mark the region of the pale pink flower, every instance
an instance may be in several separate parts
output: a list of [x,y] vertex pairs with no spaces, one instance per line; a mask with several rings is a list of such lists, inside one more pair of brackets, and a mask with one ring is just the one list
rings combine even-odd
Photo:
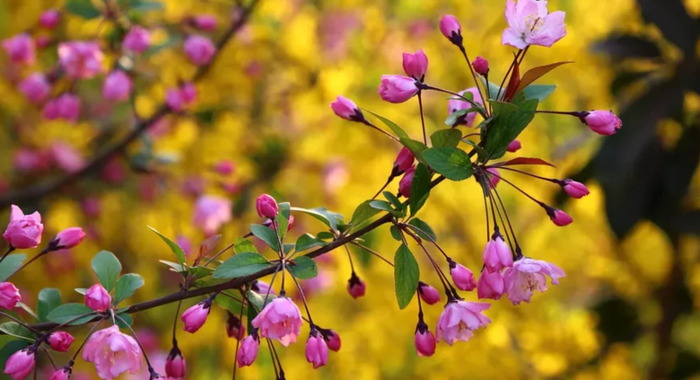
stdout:
[[328,358],[328,348],[327,344],[320,334],[316,330],[312,330],[312,331],[306,343],[305,352],[307,361],[313,364],[313,368],[316,369],[322,366],[326,365]]
[[82,355],[83,359],[88,362],[94,363],[98,376],[102,379],[109,380],[117,377],[124,372],[135,373],[141,369],[142,363],[142,353],[138,344],[131,336],[121,333],[117,325],[112,325],[111,327],[100,330],[92,334],[85,345]]
[[255,334],[248,335],[241,343],[237,355],[237,362],[240,367],[249,366],[254,362],[257,356],[259,347],[259,339],[256,332]]
[[558,278],[565,277],[564,271],[554,264],[544,261],[527,258],[523,258],[514,262],[513,267],[506,269],[504,273],[505,289],[508,294],[508,299],[516,305],[523,301],[528,302],[535,291],[544,292],[547,288],[547,283],[546,276],[550,276],[552,284],[557,285],[559,284]]
[[55,350],[60,352],[64,352],[68,351],[68,350],[75,339],[72,335],[64,331],[57,331],[49,334],[48,342],[51,348]]
[[11,62],[18,64],[23,64],[30,65],[34,63],[35,59],[35,45],[34,41],[30,35],[26,33],[22,33],[6,39],[2,41],[2,47],[6,52]]
[[49,149],[49,151],[56,165],[61,169],[69,173],[74,173],[82,169],[86,163],[84,159],[71,145],[58,141],[53,143]]
[[408,100],[419,92],[419,88],[416,86],[415,79],[409,77],[398,75],[383,75],[381,79],[381,83],[378,90],[379,95],[384,100],[393,103],[401,103]]
[[560,184],[565,192],[571,197],[579,199],[589,194],[590,193],[587,187],[583,184],[579,182],[570,179],[566,179],[562,181],[561,180]]
[[424,52],[420,48],[415,54],[403,53],[403,67],[406,74],[411,77],[417,80],[422,80],[427,70],[428,64],[428,59]]
[[133,87],[131,78],[121,70],[115,70],[108,75],[105,79],[102,90],[102,94],[104,99],[118,102],[123,101],[128,99],[131,93]]
[[8,358],[5,365],[4,373],[10,376],[14,380],[20,380],[24,379],[33,371],[35,364],[35,350],[30,347],[17,351]]
[[415,159],[414,154],[407,147],[403,147],[400,151],[395,160],[393,165],[394,171],[397,175],[402,173],[406,171],[413,166]]
[[5,239],[13,248],[24,249],[37,247],[41,240],[41,235],[43,231],[43,225],[41,222],[41,216],[38,211],[26,216],[21,209],[15,205],[11,205],[11,212],[10,221],[3,235]]
[[139,25],[134,25],[129,31],[125,37],[122,43],[124,48],[135,53],[141,53],[146,50],[149,46],[151,41],[150,38],[150,32],[146,29]]
[[329,105],[336,115],[344,119],[352,121],[361,121],[365,119],[362,113],[355,103],[351,100],[342,96],[337,96],[336,100]]
[[512,266],[513,262],[511,250],[498,232],[495,232],[492,238],[485,246],[482,257],[487,270],[492,272],[499,271],[503,268]]
[[56,98],[50,100],[43,106],[42,113],[45,118],[49,120],[62,119],[75,123],[80,115],[81,107],[81,103],[80,98],[75,95],[69,93],[65,93]]
[[18,289],[10,282],[2,282],[0,285],[0,307],[9,310],[15,307],[17,303],[21,301],[21,297]]
[[[458,111],[473,108],[472,104],[459,98],[453,97],[448,100],[448,113],[451,114]],[[454,125],[465,125],[469,127],[473,126],[476,117],[479,111],[471,111],[459,117]],[[472,94],[473,103],[483,106],[483,100],[480,93],[475,86],[459,92],[459,95],[464,96],[468,93]]]
[[39,22],[42,27],[48,29],[52,29],[56,27],[60,21],[61,15],[59,11],[55,9],[50,9],[45,11],[40,15]]
[[85,294],[85,304],[93,310],[98,311],[105,311],[110,308],[111,304],[111,297],[107,291],[100,283],[95,284],[88,289]]
[[487,270],[482,271],[482,272],[477,285],[477,294],[479,299],[483,299],[485,298],[497,300],[503,295],[505,289],[503,275],[499,272],[490,272]]
[[76,79],[89,79],[94,77],[103,71],[102,63],[104,56],[97,42],[89,41],[72,41],[59,44],[58,49],[59,60],[68,77]]
[[453,261],[449,260],[450,273],[453,281],[456,287],[461,290],[468,291],[473,290],[476,286],[476,281],[473,274],[471,270],[470,270],[464,266]]
[[267,194],[262,194],[257,198],[256,203],[256,209],[259,216],[266,218],[273,219],[277,216],[278,212],[278,205],[275,199],[271,196]]
[[547,0],[518,0],[517,2],[510,0],[506,4],[505,16],[509,26],[502,34],[502,44],[512,46],[519,49],[523,49],[529,45],[536,45],[549,47],[562,38],[567,34],[564,23],[565,13],[562,11],[557,11],[550,14],[547,8]]
[[26,78],[18,85],[19,89],[28,100],[34,104],[38,104],[44,101],[50,93],[51,89],[51,85],[44,74],[40,73],[33,73]]
[[406,198],[410,197],[411,188],[413,179],[415,172],[415,167],[412,166],[405,171],[404,174],[399,183],[399,193]]
[[227,199],[215,196],[203,195],[198,198],[195,204],[193,223],[198,227],[203,230],[206,235],[212,235],[218,231],[221,226],[231,220],[231,202]]
[[600,110],[595,110],[597,111],[584,112],[581,120],[593,131],[599,134],[608,136],[616,133],[616,131],[622,127],[622,122],[616,114],[610,111]]
[[486,325],[492,321],[486,316],[482,312],[490,307],[490,304],[484,303],[461,301],[451,301],[445,308],[438,321],[437,328],[437,340],[443,340],[451,345],[456,341],[468,341],[473,335],[473,331]]
[[207,64],[212,60],[216,51],[216,48],[209,38],[197,35],[189,35],[184,42],[184,51],[192,63],[199,66]]
[[261,336],[271,339],[277,339],[282,345],[287,346],[291,343],[295,342],[299,333],[302,322],[300,311],[291,299],[283,296],[271,300],[263,309],[251,322],[252,326],[259,329]]

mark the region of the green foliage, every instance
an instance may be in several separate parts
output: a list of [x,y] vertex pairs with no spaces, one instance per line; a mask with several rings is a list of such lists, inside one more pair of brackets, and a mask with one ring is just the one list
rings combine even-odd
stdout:
[[26,258],[26,254],[13,254],[5,257],[5,258],[0,264],[0,282],[8,279],[15,271],[21,267],[23,263]]
[[[95,313],[94,311],[84,304],[80,303],[69,303],[58,306],[47,315],[47,320],[60,324],[68,323],[69,325],[78,325],[83,324],[89,321],[94,317]],[[84,317],[77,318],[82,315]],[[67,323],[71,321],[73,322]]]
[[12,321],[0,324],[0,332],[4,333],[11,336],[33,342],[37,338],[35,334],[25,327],[17,322]]
[[298,252],[306,250],[315,247],[320,247],[328,244],[324,241],[319,239],[310,234],[307,233],[300,236],[297,240],[295,246],[295,251]]
[[261,240],[265,243],[272,249],[277,252],[280,250],[279,241],[273,229],[264,225],[252,224],[250,227],[251,233],[256,237]]
[[168,246],[175,255],[177,260],[180,265],[185,264],[186,256],[183,249],[178,244],[162,234],[158,231],[152,227],[149,226],[147,227],[157,234]]
[[330,228],[334,230],[338,230],[338,225],[343,222],[343,216],[337,213],[329,211],[324,207],[320,207],[309,209],[297,207],[290,207],[291,211],[301,212],[312,216],[322,222]]
[[64,6],[66,11],[73,14],[81,17],[85,19],[93,19],[99,17],[101,14],[100,10],[96,8],[90,0],[68,0]]
[[428,240],[437,241],[437,237],[432,228],[424,221],[418,218],[414,218],[409,221],[408,225],[415,227],[414,231],[420,238]]
[[399,307],[403,309],[409,304],[416,292],[419,279],[419,267],[412,253],[403,243],[398,249],[394,258],[394,274],[396,295]]
[[108,251],[99,251],[92,260],[92,267],[100,282],[107,292],[111,292],[114,288],[116,286],[117,280],[122,268],[121,264],[114,254]]
[[471,162],[467,153],[460,149],[456,148],[431,148],[422,153],[422,157],[433,170],[451,180],[458,181],[469,178],[472,174]]
[[117,282],[114,294],[114,298],[113,302],[116,305],[123,300],[133,295],[136,290],[144,285],[144,279],[140,275],[133,273],[129,273],[120,277]]
[[318,276],[318,268],[314,260],[306,256],[300,256],[293,260],[292,261],[293,265],[286,266],[290,273],[292,273],[296,278],[301,279],[309,279]]
[[379,119],[386,125],[400,138],[406,138],[410,137],[408,135],[402,128],[392,121],[378,114],[368,110],[364,110],[370,113]]
[[462,137],[462,133],[459,129],[451,128],[439,130],[433,133],[430,137],[433,147],[440,148],[454,148],[458,145]]
[[427,167],[422,164],[417,164],[414,174],[411,185],[409,202],[410,212],[411,216],[415,215],[423,206],[427,200],[430,194],[431,184],[431,175]]
[[229,279],[243,276],[255,273],[270,266],[270,263],[262,256],[256,253],[249,252],[245,252],[233,256],[222,263],[214,272],[212,276],[213,278],[222,279]]
[[39,321],[43,322],[47,320],[47,316],[52,310],[61,305],[62,299],[60,290],[53,288],[45,288],[40,291],[38,295],[37,314]]
[[496,102],[492,102],[494,117],[492,124],[488,128],[486,134],[486,142],[484,148],[490,155],[489,159],[501,158],[505,153],[508,145],[512,140],[516,139],[521,132],[527,127],[534,117],[536,108],[539,102],[536,98],[523,101],[519,104]]
[[279,212],[275,220],[278,227],[278,232],[282,241],[286,234],[289,222],[290,214],[290,205],[288,202],[278,203]]

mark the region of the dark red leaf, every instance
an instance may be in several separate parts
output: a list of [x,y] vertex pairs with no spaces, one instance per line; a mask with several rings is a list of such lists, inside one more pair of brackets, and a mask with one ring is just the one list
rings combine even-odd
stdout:
[[554,165],[539,158],[518,157],[508,161],[497,163],[492,166],[501,166],[522,165],[545,165],[555,167]]

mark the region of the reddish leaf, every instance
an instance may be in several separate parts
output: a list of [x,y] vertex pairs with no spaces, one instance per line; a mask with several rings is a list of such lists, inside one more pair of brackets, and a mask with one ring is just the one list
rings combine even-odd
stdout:
[[538,79],[557,67],[568,63],[572,63],[572,61],[566,61],[564,62],[559,62],[543,66],[535,67],[529,70],[525,73],[520,81],[518,86],[513,95],[519,92]]
[[512,99],[516,92],[519,87],[520,79],[519,64],[517,60],[517,55],[514,59],[513,68],[510,79],[505,92],[503,99],[506,103],[507,102]]
[[205,257],[214,249],[221,239],[221,234],[215,235],[208,238],[202,243],[199,249],[199,253],[195,261],[195,267],[201,259]]
[[500,166],[521,165],[545,165],[555,167],[554,165],[543,160],[539,158],[518,157],[508,161],[497,163],[492,166]]

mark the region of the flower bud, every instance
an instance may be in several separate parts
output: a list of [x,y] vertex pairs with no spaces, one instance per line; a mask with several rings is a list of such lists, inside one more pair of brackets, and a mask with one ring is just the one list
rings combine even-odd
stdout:
[[490,272],[487,270],[482,271],[482,272],[477,285],[477,294],[479,299],[487,298],[497,300],[504,294],[504,278],[500,272]]
[[70,376],[71,372],[71,371],[70,367],[65,367],[60,369],[59,369],[54,372],[53,373],[49,379],[50,380],[68,380]]
[[14,380],[18,380],[25,379],[32,371],[35,365],[35,350],[30,347],[17,351],[8,358],[5,365],[4,373],[10,376]]
[[105,100],[118,101],[116,102],[127,100],[131,94],[132,88],[132,80],[128,75],[121,70],[115,70],[106,77],[103,85],[102,92],[103,97]]
[[196,28],[203,31],[211,31],[217,28],[218,21],[215,16],[211,15],[203,14],[201,15],[197,15],[191,18],[190,23]]
[[512,254],[510,249],[498,231],[497,229],[491,239],[485,246],[482,256],[486,269],[491,272],[499,271],[505,267],[511,267],[513,264]]
[[259,347],[259,339],[256,332],[249,335],[241,342],[237,355],[237,362],[240,367],[249,366],[254,362],[257,356]]
[[347,288],[349,293],[352,297],[352,298],[357,299],[357,298],[365,295],[366,288],[366,284],[353,272],[350,279],[348,280],[348,284]]
[[184,324],[184,331],[191,333],[194,333],[202,327],[206,320],[210,311],[210,307],[211,305],[210,301],[206,300],[190,307],[182,314],[181,319]]
[[214,169],[217,173],[222,175],[227,176],[232,174],[234,170],[234,165],[232,161],[230,160],[221,160],[214,165]]
[[581,119],[590,129],[599,134],[608,136],[616,133],[616,131],[622,127],[622,122],[619,117],[610,111],[598,110],[588,112],[583,112],[581,118]]
[[487,75],[489,71],[489,65],[488,61],[484,58],[480,56],[477,56],[475,60],[472,63],[473,69],[479,74],[483,76]]
[[61,15],[59,11],[55,9],[50,9],[45,11],[41,14],[39,19],[39,23],[42,27],[47,29],[51,29],[55,28],[58,24],[60,20]]
[[41,241],[41,237],[43,230],[43,225],[41,222],[41,216],[37,211],[29,215],[24,215],[23,211],[16,205],[11,205],[11,212],[10,221],[3,235],[8,244],[15,248],[24,249],[37,247]]
[[353,101],[349,99],[342,96],[338,96],[330,105],[335,114],[341,118],[352,121],[356,121],[360,122],[365,120],[363,115],[361,111]]
[[411,167],[406,170],[402,178],[399,183],[399,193],[408,199],[410,197],[411,187],[415,171],[415,167]]
[[558,226],[565,226],[573,222],[573,220],[568,214],[561,210],[552,208],[548,206],[545,206],[545,209],[548,215],[554,224]]
[[30,35],[26,33],[13,36],[2,41],[2,47],[6,52],[11,62],[17,64],[23,64],[30,65],[34,63],[35,59],[35,45],[34,41]]
[[181,86],[180,91],[182,99],[185,104],[189,104],[194,103],[198,95],[196,87],[193,82],[186,82]]
[[44,101],[50,93],[51,89],[51,85],[46,78],[44,74],[40,73],[35,73],[30,75],[19,84],[19,89],[29,101],[35,104],[38,104]]
[[234,338],[240,340],[245,336],[245,326],[241,322],[241,321],[238,317],[227,311],[228,316],[227,320],[226,325],[227,336],[230,338]]
[[111,302],[111,297],[104,287],[100,284],[95,284],[88,289],[85,294],[85,304],[90,308],[95,311],[105,311],[110,308]]
[[339,351],[341,347],[341,340],[337,332],[333,330],[323,330],[322,333],[323,337],[326,342],[328,349],[329,349],[335,352]]
[[454,44],[458,46],[462,46],[461,26],[459,22],[455,16],[451,15],[444,15],[440,21],[440,30],[443,35]]
[[275,291],[272,289],[270,285],[263,281],[257,280],[255,280],[251,285],[251,290],[261,295],[267,295],[268,293],[272,295],[276,295]]
[[267,194],[262,194],[257,198],[256,203],[256,209],[259,216],[266,218],[273,219],[279,214],[278,205],[275,199],[271,196]]
[[49,334],[48,342],[51,348],[57,351],[62,352],[67,352],[70,346],[75,339],[72,335],[64,331],[57,331]]
[[428,357],[432,356],[434,354],[436,347],[436,341],[435,337],[433,333],[429,331],[428,327],[421,319],[418,324],[415,332],[415,336],[414,340],[416,351],[419,356]]
[[216,51],[216,48],[209,38],[197,35],[189,35],[184,42],[184,51],[191,62],[198,66],[205,65],[211,61]]
[[516,139],[516,140],[511,141],[506,148],[507,152],[511,152],[512,153],[518,151],[522,146],[519,140]]
[[449,262],[450,271],[452,279],[456,287],[461,290],[468,291],[473,290],[476,286],[476,281],[472,272],[467,268],[462,265],[455,262],[450,259]]
[[423,301],[429,305],[432,305],[440,301],[440,295],[437,289],[423,282],[419,282],[418,291],[419,295]]
[[50,245],[56,246],[51,250],[66,249],[73,248],[82,242],[86,235],[81,227],[72,227],[64,230],[58,233]]
[[411,77],[417,80],[422,80],[427,70],[428,64],[428,59],[424,52],[420,48],[415,54],[403,53],[403,67],[406,74]]
[[49,100],[44,106],[42,110],[43,117],[49,120],[64,119],[75,124],[80,114],[81,108],[81,101],[77,96],[69,93],[65,93],[54,99]]
[[173,378],[184,378],[186,374],[186,362],[180,351],[176,345],[171,350],[166,360],[165,367],[165,372],[168,377]]
[[305,352],[307,361],[313,364],[314,370],[322,366],[326,365],[328,358],[328,347],[325,341],[315,329],[312,330],[306,344]]
[[0,285],[0,308],[9,310],[14,308],[17,303],[21,301],[21,297],[18,289],[10,282],[2,282]]
[[560,184],[565,192],[571,197],[579,199],[589,194],[590,193],[586,186],[580,182],[574,181],[570,179],[566,179],[562,181],[561,180]]
[[409,77],[398,75],[383,75],[381,78],[381,83],[378,92],[381,98],[387,102],[396,103],[401,103],[408,100],[419,92],[419,90],[414,79]]
[[500,181],[500,173],[498,169],[496,168],[489,168],[485,171],[489,174],[487,175],[489,182],[489,186],[494,190]]
[[122,45],[125,49],[130,51],[134,53],[141,53],[148,49],[150,42],[150,32],[146,29],[138,25],[134,25],[129,31],[123,40]]
[[412,167],[415,158],[412,152],[407,148],[403,147],[400,151],[394,162],[394,171],[397,175],[407,171],[408,169]]

